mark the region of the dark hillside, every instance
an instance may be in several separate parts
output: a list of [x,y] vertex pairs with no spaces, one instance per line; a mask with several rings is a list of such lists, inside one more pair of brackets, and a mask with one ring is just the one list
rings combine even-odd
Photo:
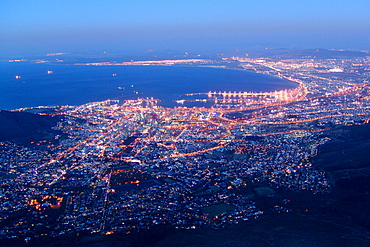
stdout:
[[370,197],[369,199],[370,188],[370,124],[363,125],[345,126],[337,128],[326,133],[332,140],[320,147],[318,155],[312,159],[313,165],[321,168],[327,171],[332,185],[334,186],[332,195],[337,199],[327,205],[325,211],[334,216],[346,218],[370,230]]
[[37,142],[37,141],[46,140],[50,142],[54,141],[56,135],[60,134],[60,132],[52,129],[53,126],[56,126],[57,122],[61,120],[61,117],[57,116],[51,117],[53,116],[40,115],[24,112],[12,112],[8,111],[0,110],[0,141],[12,141],[16,142],[20,144],[27,144],[32,141]]
[[331,140],[320,148],[317,156],[313,160],[316,165],[318,165],[328,172],[350,169],[356,169],[366,167],[370,167],[370,124],[366,124],[362,125],[358,125],[338,127],[325,133]]

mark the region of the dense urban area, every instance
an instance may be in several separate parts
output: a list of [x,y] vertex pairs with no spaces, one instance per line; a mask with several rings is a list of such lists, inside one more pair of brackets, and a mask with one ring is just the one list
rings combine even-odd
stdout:
[[[162,108],[158,99],[148,98],[121,101],[109,100],[76,106],[41,107],[18,109],[18,113],[29,111],[61,118],[53,129],[59,133],[50,140],[33,141],[24,146],[9,141],[0,143],[0,226],[0,239],[22,239],[25,243],[38,238],[49,238],[83,233],[108,235],[119,233],[128,234],[160,225],[169,225],[176,229],[223,228],[246,221],[258,220],[264,213],[256,203],[256,196],[273,197],[277,189],[282,189],[320,194],[331,193],[331,183],[325,172],[313,166],[310,159],[317,154],[319,147],[330,140],[323,132],[336,126],[366,124],[370,119],[370,57],[334,59],[320,59],[312,57],[304,57],[299,59],[253,58],[247,56],[224,58],[220,61],[199,59],[129,62],[120,65],[166,65],[189,64],[250,70],[283,78],[298,83],[296,88],[274,92],[230,92],[226,89],[222,92],[193,92],[178,100],[178,106],[173,108]],[[290,210],[288,197],[273,207],[277,213],[286,213]],[[187,102],[209,102],[211,107],[186,107]],[[91,65],[109,65],[95,63]]]

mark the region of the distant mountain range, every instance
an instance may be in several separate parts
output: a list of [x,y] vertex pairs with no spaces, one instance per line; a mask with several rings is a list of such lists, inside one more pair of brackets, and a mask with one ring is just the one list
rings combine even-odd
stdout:
[[25,112],[15,112],[0,110],[0,141],[11,141],[15,142],[19,144],[27,145],[31,142],[37,142],[42,140],[46,140],[49,142],[55,142],[55,136],[62,133],[51,128],[54,126],[56,126],[57,122],[61,120],[61,116],[53,116],[41,115]]

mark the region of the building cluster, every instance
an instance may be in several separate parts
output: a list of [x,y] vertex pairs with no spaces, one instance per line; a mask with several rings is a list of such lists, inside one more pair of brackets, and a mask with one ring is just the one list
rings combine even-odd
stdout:
[[[0,143],[0,206],[0,238],[23,238],[28,240],[39,237],[52,237],[80,233],[111,234],[117,232],[127,233],[164,224],[183,229],[192,229],[205,226],[217,228],[258,218],[263,213],[258,207],[258,198],[262,196],[274,196],[274,189],[281,188],[298,191],[305,190],[314,193],[330,193],[330,185],[323,171],[315,169],[310,162],[310,158],[316,155],[319,147],[330,140],[321,133],[338,124],[360,124],[370,120],[369,102],[370,90],[367,83],[369,61],[365,59],[340,61],[334,60],[317,61],[312,59],[274,61],[266,59],[259,60],[235,58],[243,67],[254,68],[257,72],[271,73],[300,82],[299,97],[290,97],[288,93],[281,93],[290,99],[249,104],[245,101],[239,109],[225,107],[164,108],[158,105],[158,100],[149,98],[125,101],[121,103],[113,101],[94,102],[79,106],[63,106],[58,108],[58,114],[65,116],[54,128],[65,133],[68,138],[54,137],[60,140],[58,146],[45,143],[32,143],[27,148],[8,142]],[[274,207],[275,211],[289,211],[285,202]]]

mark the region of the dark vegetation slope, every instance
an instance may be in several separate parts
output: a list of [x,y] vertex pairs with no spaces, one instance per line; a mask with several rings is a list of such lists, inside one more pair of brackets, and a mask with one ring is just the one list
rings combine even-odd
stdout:
[[61,116],[53,116],[39,115],[31,113],[25,112],[12,112],[8,111],[0,110],[0,141],[12,141],[21,144],[25,145],[31,142],[37,142],[42,140],[46,140],[50,142],[55,142],[55,136],[61,133],[60,132],[52,129],[53,126],[56,126],[57,122],[61,120]]
[[319,148],[319,153],[313,160],[314,162],[328,172],[336,172],[341,170],[366,168],[370,166],[370,127],[369,123],[364,125],[344,126],[336,128],[324,134],[329,137],[331,141]]
[[336,200],[329,204],[327,208],[327,212],[339,216],[346,217],[351,221],[365,227],[370,231],[370,139],[370,124],[340,127],[329,132],[327,134],[332,140],[324,145],[319,149],[319,153],[313,160],[314,165],[323,169],[327,172],[330,177],[333,188],[333,193],[336,197]]

